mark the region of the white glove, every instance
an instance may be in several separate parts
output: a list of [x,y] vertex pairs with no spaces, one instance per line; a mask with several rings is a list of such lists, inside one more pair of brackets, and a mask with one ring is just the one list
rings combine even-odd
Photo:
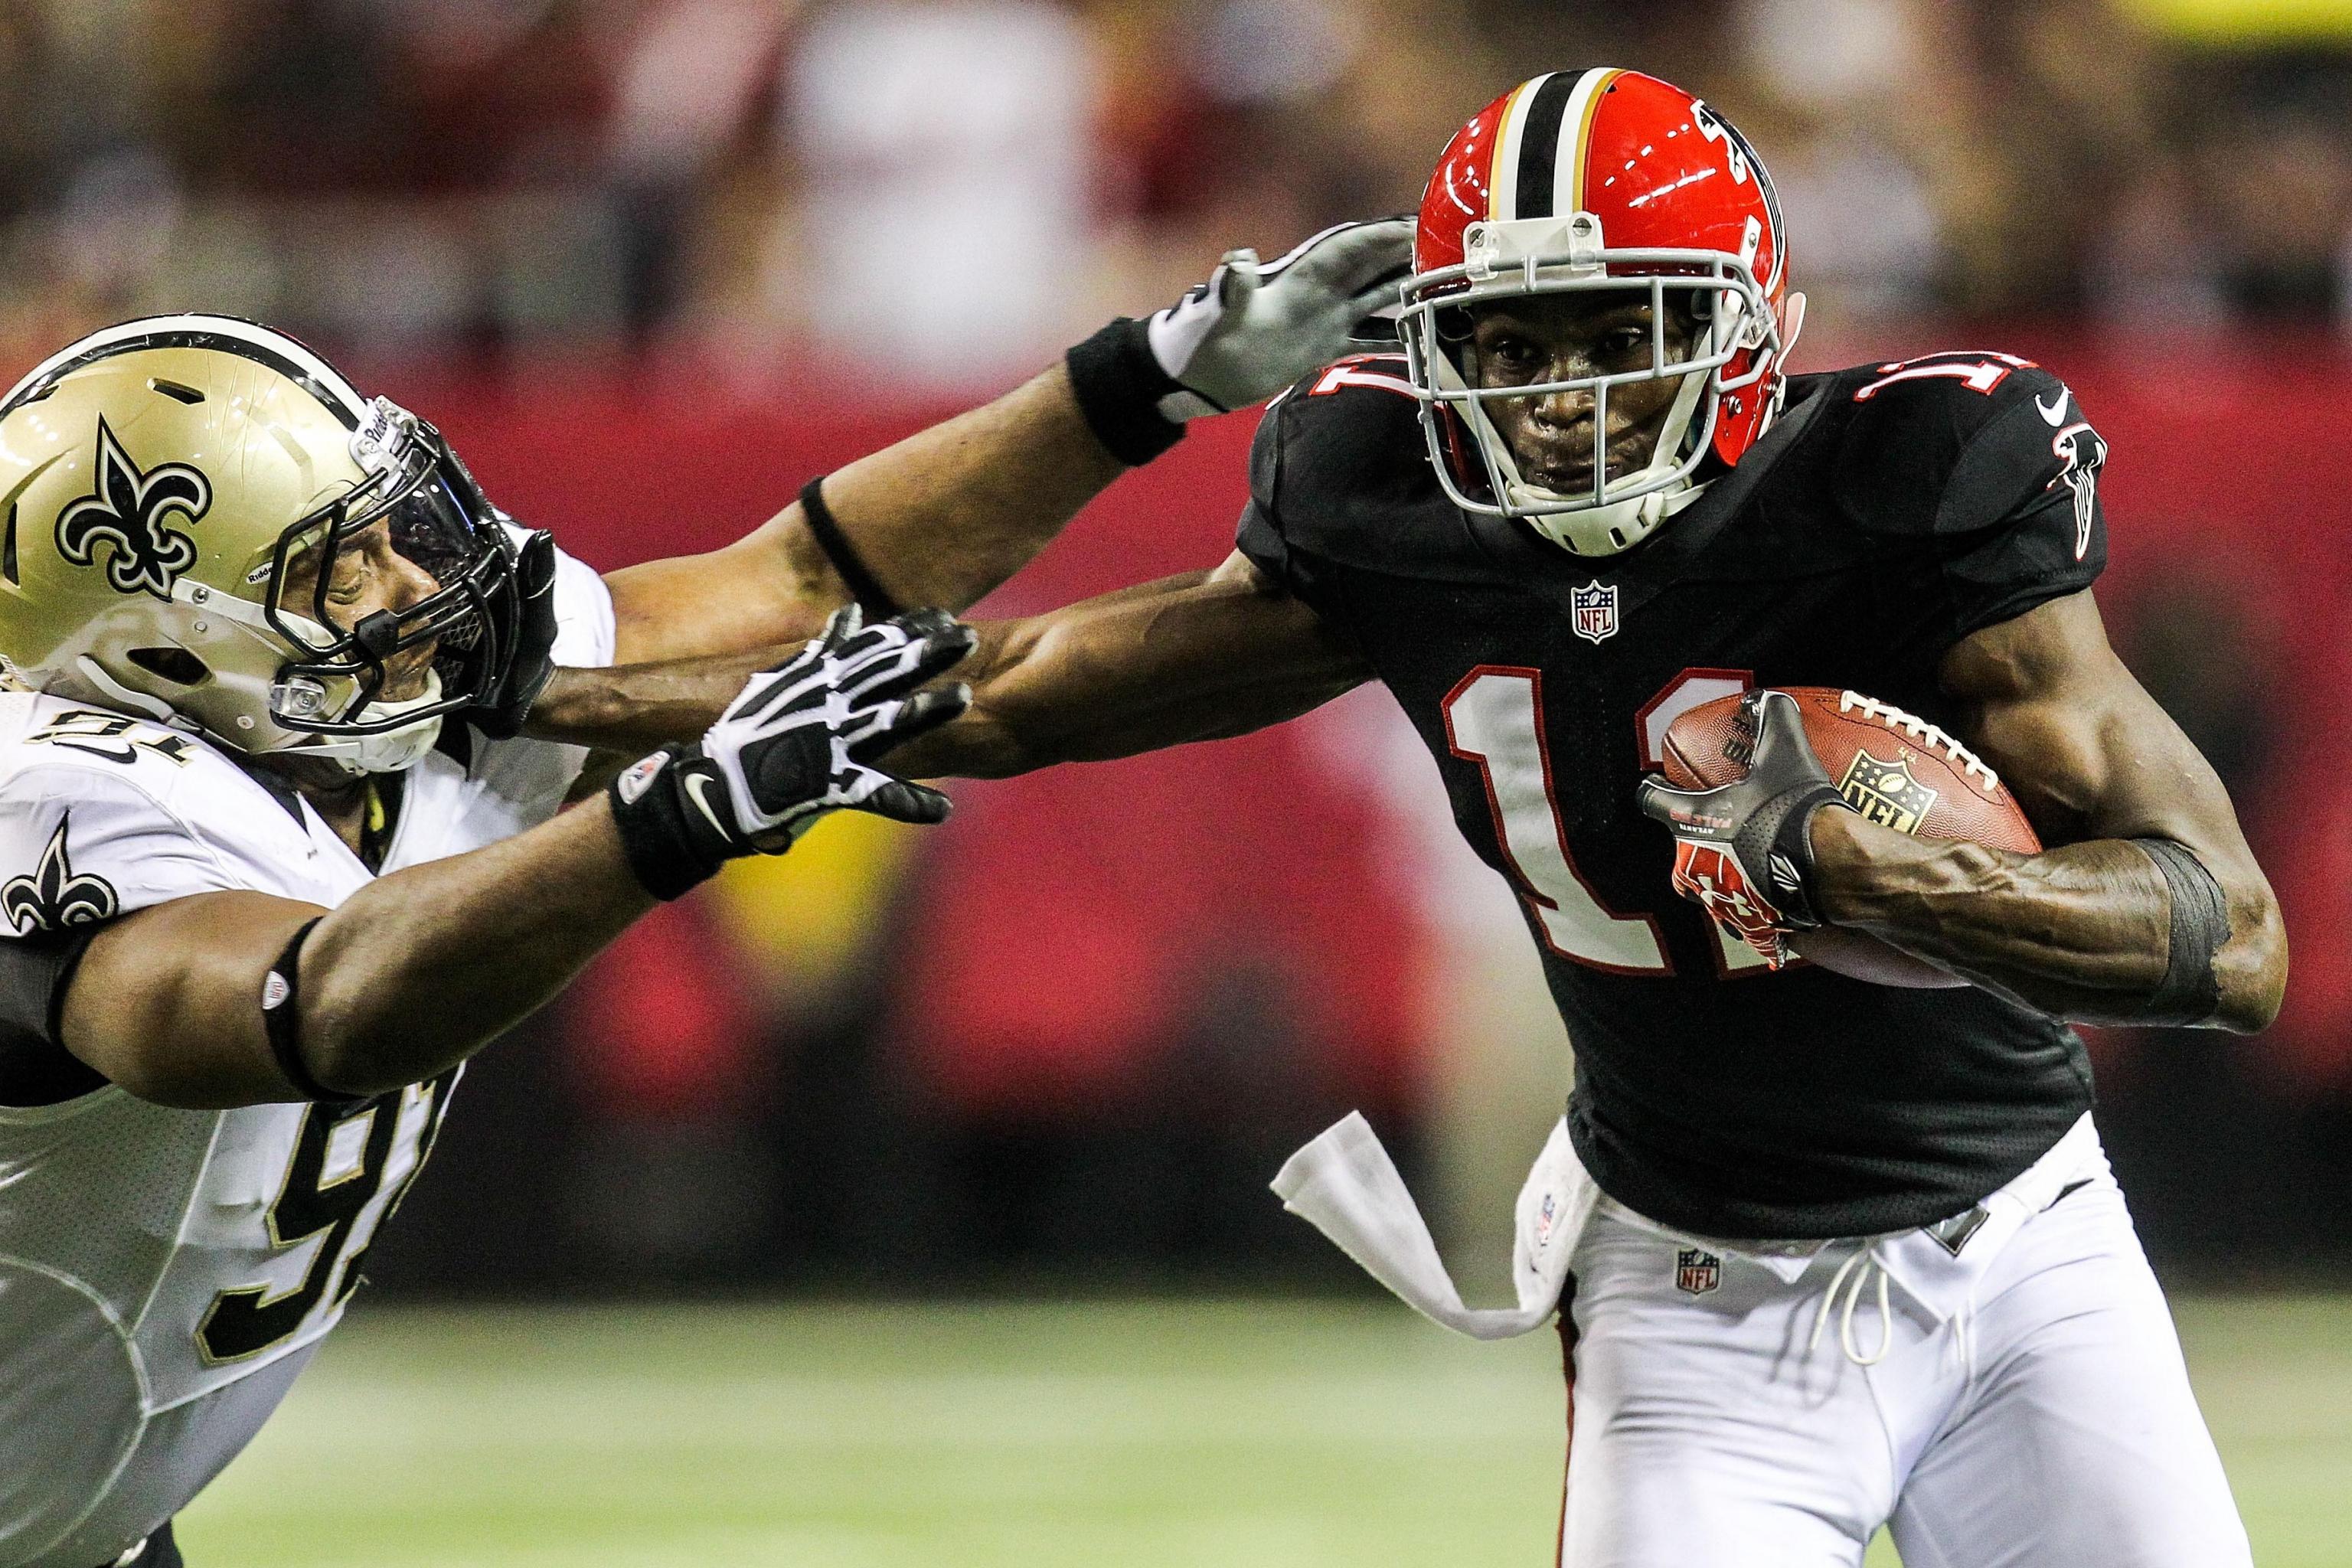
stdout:
[[817,817],[837,809],[861,809],[909,823],[936,823],[949,813],[946,796],[870,765],[874,758],[959,715],[969,703],[969,689],[917,689],[965,656],[976,639],[942,610],[922,610],[868,626],[856,605],[835,612],[823,636],[782,667],[752,676],[742,691],[700,740],[700,751],[726,780],[736,831],[744,845],[772,853],[784,836],[796,839]]
[[1273,262],[1264,264],[1251,248],[1230,251],[1208,280],[1148,321],[1149,344],[1159,367],[1181,386],[1156,405],[1162,417],[1175,423],[1258,403],[1349,351],[1379,346],[1353,340],[1350,331],[1368,315],[1399,305],[1399,285],[1409,271],[1414,219],[1400,216],[1338,225],[1313,237]]
[[821,816],[835,809],[856,809],[908,823],[937,823],[950,813],[946,796],[878,768],[877,758],[962,713],[971,697],[963,685],[920,689],[971,650],[975,635],[941,610],[922,610],[868,626],[854,605],[835,614],[824,635],[783,664],[754,676],[697,744],[658,751],[624,772],[610,788],[611,810],[631,868],[656,898],[675,898],[740,855],[782,853]]

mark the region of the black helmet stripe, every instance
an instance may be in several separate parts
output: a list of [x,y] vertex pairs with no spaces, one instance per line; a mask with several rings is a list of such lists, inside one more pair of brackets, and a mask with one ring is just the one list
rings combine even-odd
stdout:
[[1716,120],[1747,163],[1765,205],[1772,240],[1771,275],[1759,280],[1768,292],[1777,288],[1785,270],[1785,228],[1776,188],[1764,163],[1746,137],[1732,122],[1717,113]]
[[[1578,85],[1588,73],[1580,68],[1550,73],[1535,91],[1521,126],[1517,155],[1513,218],[1554,216],[1557,162],[1563,151],[1560,142],[1565,112]],[[1568,155],[1576,155],[1572,146]]]

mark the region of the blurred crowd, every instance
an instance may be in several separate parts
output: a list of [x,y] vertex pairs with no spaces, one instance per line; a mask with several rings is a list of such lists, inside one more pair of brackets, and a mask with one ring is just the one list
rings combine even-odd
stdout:
[[1747,128],[1778,177],[1816,321],[1917,315],[2085,318],[2105,323],[2352,323],[2352,21],[2291,39],[2234,34],[2193,0],[1687,0],[1612,7],[1544,0],[0,0],[0,344],[40,343],[140,311],[194,306],[261,316],[364,354],[694,345],[754,374],[846,375],[946,392],[1003,378],[1112,310],[1144,308],[1189,281],[1228,244],[1279,247],[1331,219],[1409,206],[1450,131],[1497,90],[1538,69],[1608,61],[1649,69],[1700,91]]

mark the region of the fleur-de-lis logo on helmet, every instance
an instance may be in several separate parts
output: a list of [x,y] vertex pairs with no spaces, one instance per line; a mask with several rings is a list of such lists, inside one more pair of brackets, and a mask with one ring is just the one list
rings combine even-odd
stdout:
[[143,473],[127,455],[102,416],[99,422],[96,490],[68,505],[59,515],[55,531],[61,555],[77,565],[91,565],[99,543],[112,545],[104,567],[110,584],[121,593],[146,592],[169,601],[173,582],[196,563],[198,551],[191,535],[163,525],[165,516],[177,510],[192,523],[201,519],[211,504],[212,488],[205,474],[187,463],[167,462]]
[[110,919],[120,910],[115,889],[101,877],[74,873],[66,849],[69,816],[63,818],[45,847],[35,874],[17,876],[0,887],[0,916],[5,916],[19,936],[62,931]]

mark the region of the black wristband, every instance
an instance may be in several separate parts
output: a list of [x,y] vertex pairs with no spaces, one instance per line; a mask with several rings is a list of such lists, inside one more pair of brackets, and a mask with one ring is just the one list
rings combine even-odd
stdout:
[[2220,986],[2213,970],[2213,958],[2230,936],[2226,898],[2210,870],[2189,848],[2170,839],[2147,837],[2129,840],[2154,860],[2168,887],[2169,908],[2168,965],[2159,986],[2138,1015],[2141,1020],[2155,1025],[2194,1026],[2210,1023],[2220,1008]]
[[1067,352],[1066,363],[1076,400],[1090,428],[1106,449],[1129,467],[1141,467],[1173,446],[1184,435],[1184,425],[1167,419],[1157,407],[1162,397],[1185,389],[1161,368],[1150,349],[1147,322],[1121,317]]
[[[607,789],[613,816],[629,868],[648,892],[663,901],[674,900],[713,876],[729,857],[714,826],[707,825],[698,833],[696,817],[680,795],[686,766],[698,752],[657,752],[623,771]],[[724,790],[724,781],[712,781],[712,786]]]
[[350,1095],[326,1087],[314,1076],[303,1057],[300,1044],[299,959],[305,943],[321,917],[306,922],[296,931],[265,978],[260,1000],[268,1046],[282,1077],[309,1100],[332,1105],[353,1104],[372,1097]]
[[812,536],[869,621],[894,618],[904,613],[903,608],[872,574],[845,537],[822,495],[823,475],[810,479],[801,489],[799,499]]

